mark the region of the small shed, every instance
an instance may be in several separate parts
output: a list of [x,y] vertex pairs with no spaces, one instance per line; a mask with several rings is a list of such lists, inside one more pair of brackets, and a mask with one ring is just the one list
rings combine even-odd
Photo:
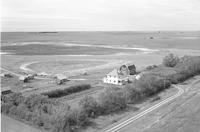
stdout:
[[29,80],[31,79],[35,79],[34,78],[36,74],[28,74],[27,76]]
[[39,76],[47,77],[49,74],[46,73],[46,72],[42,72],[37,74]]
[[0,75],[1,77],[12,78],[13,76],[9,73],[1,73]]
[[24,82],[28,82],[29,79],[28,76],[21,76],[20,75],[19,80]]
[[57,84],[59,84],[59,85],[64,83],[64,82],[68,81],[68,77],[66,75],[62,74],[56,74]]

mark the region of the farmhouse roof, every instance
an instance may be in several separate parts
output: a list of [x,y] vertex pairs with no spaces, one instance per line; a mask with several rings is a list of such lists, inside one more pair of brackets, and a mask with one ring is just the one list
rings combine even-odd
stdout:
[[115,69],[113,70],[106,75],[110,76],[109,75],[111,76],[115,76],[121,79],[127,78],[127,76],[121,75],[118,71],[118,69]]
[[132,70],[128,68],[134,68],[135,69],[136,68],[134,64],[128,63],[124,65],[128,67],[127,68],[130,70]]
[[127,66],[133,66],[135,64],[129,63],[124,64]]
[[106,75],[116,76],[119,76],[118,71],[119,70],[115,69],[113,70]]

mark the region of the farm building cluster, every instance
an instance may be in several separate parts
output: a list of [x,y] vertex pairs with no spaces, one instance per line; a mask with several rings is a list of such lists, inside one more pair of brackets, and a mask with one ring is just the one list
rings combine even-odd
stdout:
[[103,79],[103,82],[108,84],[123,85],[129,82],[130,81],[134,81],[132,80],[137,79],[137,81],[140,77],[140,75],[136,75],[136,66],[133,64],[125,64],[123,65],[118,68],[116,68],[107,74],[106,75]]

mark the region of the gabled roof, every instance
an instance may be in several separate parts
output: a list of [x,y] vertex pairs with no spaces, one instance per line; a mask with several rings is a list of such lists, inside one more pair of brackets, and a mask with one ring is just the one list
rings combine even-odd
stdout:
[[118,69],[115,69],[106,75],[110,76],[108,75],[113,76],[115,76],[121,79],[123,79],[127,78],[127,76],[121,75],[118,71]]
[[115,69],[114,70],[108,73],[107,75],[116,76],[118,77],[119,76],[118,71],[119,70]]
[[131,63],[127,63],[124,65],[129,66],[135,66],[135,65]]

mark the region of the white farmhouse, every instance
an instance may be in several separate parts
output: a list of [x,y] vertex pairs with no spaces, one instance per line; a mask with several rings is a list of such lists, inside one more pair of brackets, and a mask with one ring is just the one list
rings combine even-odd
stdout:
[[103,78],[103,82],[105,83],[118,85],[122,85],[126,83],[127,81],[128,83],[128,77],[126,76],[120,75],[117,69],[114,69],[114,70],[107,74],[106,77]]

